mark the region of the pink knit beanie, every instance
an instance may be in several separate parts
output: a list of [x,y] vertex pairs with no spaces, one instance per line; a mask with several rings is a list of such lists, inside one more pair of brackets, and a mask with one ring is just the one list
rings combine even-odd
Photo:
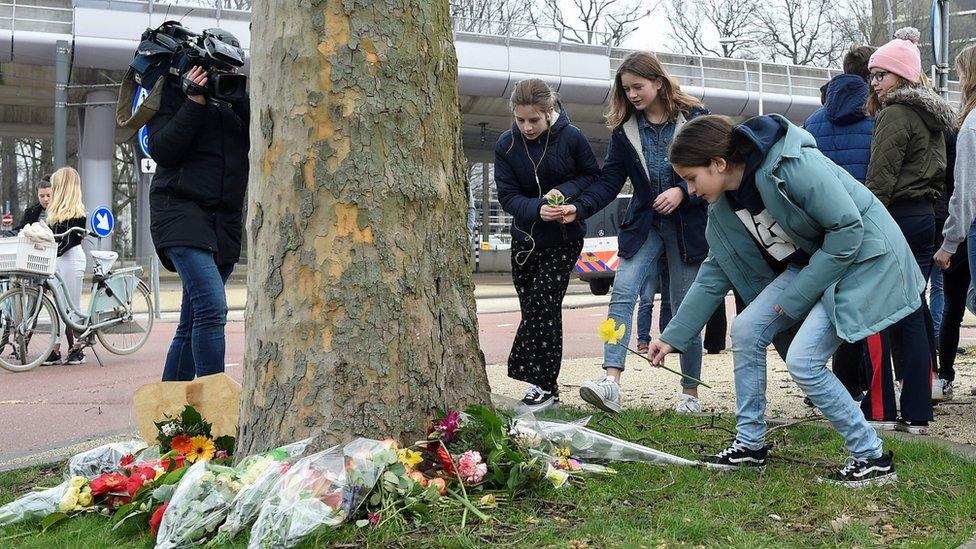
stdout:
[[921,67],[920,52],[917,45],[920,35],[919,31],[913,27],[904,27],[895,32],[895,38],[877,49],[869,61],[869,70],[881,69],[898,75],[913,83],[920,83]]

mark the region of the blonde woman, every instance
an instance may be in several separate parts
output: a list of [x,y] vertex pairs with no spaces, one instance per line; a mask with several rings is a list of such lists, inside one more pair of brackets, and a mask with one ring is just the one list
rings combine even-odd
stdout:
[[[58,170],[51,176],[52,192],[50,204],[47,209],[47,222],[56,235],[74,227],[86,228],[86,210],[82,201],[81,180],[79,173],[71,167],[65,167]],[[80,306],[83,280],[86,266],[86,257],[81,245],[84,236],[75,232],[62,238],[58,244],[56,270],[63,280],[67,289],[67,296],[75,306]],[[85,357],[79,346],[75,345],[72,331],[61,322],[60,336],[67,339],[70,349],[64,361],[65,364],[80,364],[85,362]],[[44,364],[61,364],[63,359],[60,351],[61,345],[60,339]]]

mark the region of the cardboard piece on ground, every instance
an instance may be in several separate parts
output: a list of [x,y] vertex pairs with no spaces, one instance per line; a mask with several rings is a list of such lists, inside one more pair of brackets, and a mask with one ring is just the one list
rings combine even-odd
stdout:
[[236,436],[238,423],[242,389],[240,384],[225,374],[217,374],[202,377],[190,382],[155,382],[138,387],[133,396],[133,407],[140,436],[150,445],[154,443],[157,433],[154,422],[162,421],[165,416],[177,416],[187,404],[193,406],[205,420],[212,423],[212,435],[216,437],[224,435]]

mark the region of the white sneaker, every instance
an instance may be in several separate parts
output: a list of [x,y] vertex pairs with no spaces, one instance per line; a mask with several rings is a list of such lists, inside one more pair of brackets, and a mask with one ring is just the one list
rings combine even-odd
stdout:
[[678,402],[675,407],[675,411],[680,414],[696,414],[702,412],[699,400],[697,397],[681,393],[679,396]]
[[619,413],[621,409],[621,401],[620,388],[616,381],[609,375],[601,379],[586,381],[581,385],[580,392],[580,397],[586,402],[606,412],[615,413]]
[[953,382],[949,381],[943,381],[942,388],[942,397],[943,401],[949,401],[953,400],[954,396],[954,391]]

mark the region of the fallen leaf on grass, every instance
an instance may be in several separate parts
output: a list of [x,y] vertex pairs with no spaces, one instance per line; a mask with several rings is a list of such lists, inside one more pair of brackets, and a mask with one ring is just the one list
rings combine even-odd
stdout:
[[568,542],[569,549],[588,549],[589,547],[588,542],[584,540],[572,540]]
[[539,523],[539,520],[535,517],[527,517],[524,521],[528,524],[532,524],[534,525]]
[[852,516],[843,515],[839,517],[830,521],[830,526],[834,532],[839,532],[846,526],[850,524],[853,520]]
[[769,514],[768,517],[769,518],[775,521],[781,521],[783,520],[782,517],[776,514]]

